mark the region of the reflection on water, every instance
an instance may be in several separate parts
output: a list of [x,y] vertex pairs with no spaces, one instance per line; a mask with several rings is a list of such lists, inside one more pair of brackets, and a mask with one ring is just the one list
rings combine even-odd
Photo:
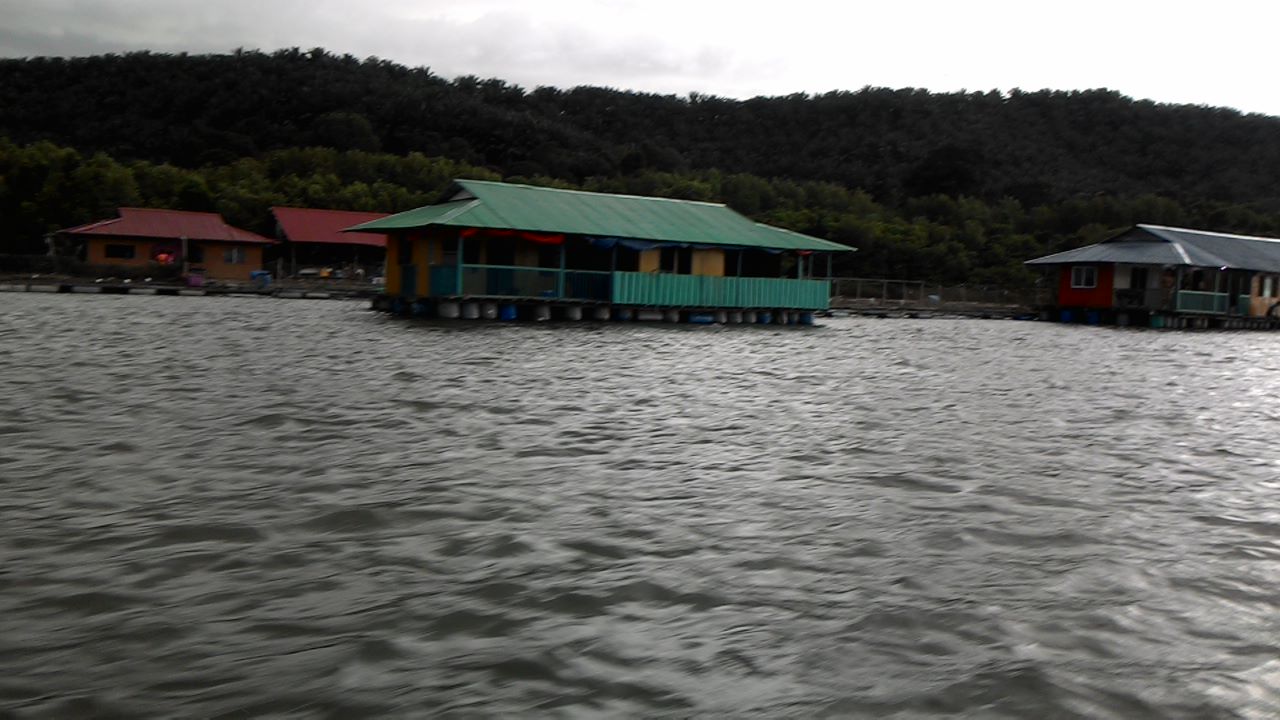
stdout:
[[392,320],[337,301],[0,295],[0,659],[0,711],[25,716],[666,716],[1270,717],[1280,713],[1280,451],[1280,335],[1142,332],[995,321],[827,320],[822,328],[435,325]]

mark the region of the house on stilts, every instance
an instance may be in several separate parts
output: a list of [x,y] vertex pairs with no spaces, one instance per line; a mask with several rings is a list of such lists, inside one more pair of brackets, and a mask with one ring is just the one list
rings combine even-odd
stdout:
[[1057,295],[1045,311],[1053,319],[1065,322],[1170,327],[1264,328],[1280,325],[1280,239],[1209,232],[1152,225],[1138,225],[1099,243],[1027,261],[1027,265],[1046,269]]
[[457,180],[439,203],[351,227],[349,231],[388,234],[385,294],[375,300],[375,308],[400,313],[442,318],[663,320],[670,322],[760,322],[809,324],[815,311],[828,309],[831,254],[853,250],[846,246],[753,221],[720,204],[660,198],[586,192],[483,181]]

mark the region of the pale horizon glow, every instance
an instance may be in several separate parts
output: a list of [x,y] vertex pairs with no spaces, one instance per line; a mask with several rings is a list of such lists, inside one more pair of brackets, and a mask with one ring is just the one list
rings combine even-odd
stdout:
[[1132,97],[1165,103],[1207,105],[1280,116],[1280,87],[1265,81],[1264,71],[1274,64],[1268,40],[1275,12],[1265,5],[1228,0],[1214,4],[1100,2],[915,1],[835,4],[814,0],[765,5],[693,0],[468,0],[386,0],[374,6],[334,0],[0,0],[0,57],[75,56],[136,51],[208,53],[321,47],[332,53],[385,59],[410,66],[425,66],[446,79],[466,75],[500,79],[525,88],[590,85],[681,96],[696,93],[739,99],[873,87],[920,88],[935,92],[1111,89]]

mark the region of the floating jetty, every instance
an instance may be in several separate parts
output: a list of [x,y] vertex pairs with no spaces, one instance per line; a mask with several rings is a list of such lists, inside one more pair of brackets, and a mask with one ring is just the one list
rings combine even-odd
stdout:
[[366,299],[379,294],[369,290],[338,289],[321,291],[280,288],[249,288],[234,286],[192,287],[173,285],[156,285],[113,283],[90,283],[82,281],[41,281],[28,282],[10,282],[0,283],[0,292],[63,293],[74,294],[121,295],[138,295],[188,297],[272,297],[284,299],[338,299],[343,300]]
[[[720,323],[807,325],[830,304],[830,257],[851,247],[754,222],[721,204],[554,189],[483,181],[457,180],[439,203],[348,228],[352,232],[374,232],[388,234],[385,294],[373,300],[374,309],[408,316],[471,320],[607,320],[705,324]],[[824,260],[825,276],[817,271]]]
[[225,290],[171,286],[140,285],[109,283],[88,283],[81,281],[42,281],[24,283],[16,282],[0,283],[0,292],[62,293],[75,294],[126,295],[164,295],[171,296],[190,295],[229,294],[230,290]]

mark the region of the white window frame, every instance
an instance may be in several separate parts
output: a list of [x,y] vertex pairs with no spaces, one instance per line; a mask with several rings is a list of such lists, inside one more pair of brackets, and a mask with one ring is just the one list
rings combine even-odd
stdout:
[[1083,265],[1081,266],[1072,266],[1071,271],[1071,289],[1092,289],[1097,287],[1097,267],[1089,265]]

